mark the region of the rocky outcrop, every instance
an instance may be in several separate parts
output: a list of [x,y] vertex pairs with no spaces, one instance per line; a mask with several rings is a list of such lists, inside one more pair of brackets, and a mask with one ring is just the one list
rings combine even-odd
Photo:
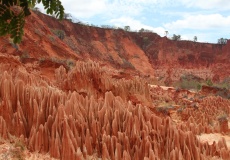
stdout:
[[[230,158],[229,152],[224,141],[221,141],[216,144],[209,145],[198,141],[195,134],[203,131],[202,127],[206,125],[203,119],[196,127],[193,117],[188,119],[187,126],[175,126],[169,117],[160,117],[150,110],[150,108],[141,104],[134,105],[125,98],[128,92],[138,94],[145,94],[146,99],[148,99],[148,86],[140,82],[138,83],[134,81],[124,82],[118,86],[113,82],[101,83],[105,80],[103,75],[98,68],[98,64],[91,62],[85,63],[79,62],[73,70],[67,73],[63,67],[58,68],[56,71],[57,80],[56,85],[50,85],[44,80],[34,76],[26,72],[20,66],[16,72],[6,71],[0,76],[0,96],[1,100],[0,113],[0,126],[4,128],[1,132],[1,136],[14,135],[18,137],[23,136],[28,147],[31,151],[37,151],[41,153],[50,153],[51,157],[62,159],[87,159],[87,157],[95,155],[99,158],[108,159],[204,159],[215,156],[225,159]],[[108,91],[101,89],[104,96],[98,97],[97,88],[90,84],[97,83],[94,81],[99,81],[101,87],[116,86],[112,91]],[[93,81],[88,83],[90,88],[85,88],[87,95],[85,96],[77,92],[83,88],[80,84],[85,82],[84,75]],[[229,113],[229,108],[225,106],[230,102],[221,100],[215,100],[219,107],[221,104]],[[207,111],[214,113],[210,108],[214,102],[205,100],[200,104],[210,105]],[[74,81],[80,83],[70,90],[67,86]],[[62,81],[67,88],[60,90]],[[194,117],[199,114],[189,113],[189,109],[187,112]],[[97,74],[96,78],[93,74]]]

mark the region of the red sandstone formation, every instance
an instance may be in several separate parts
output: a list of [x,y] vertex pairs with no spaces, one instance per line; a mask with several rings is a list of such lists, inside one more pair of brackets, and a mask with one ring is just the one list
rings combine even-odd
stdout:
[[[229,50],[230,44],[229,40],[226,45],[216,44],[203,43],[188,41],[174,41],[170,40],[166,37],[162,38],[158,35],[153,33],[147,33],[143,32],[141,33],[132,33],[133,38],[145,52],[148,57],[154,69],[156,77],[167,79],[169,77],[172,82],[179,80],[181,76],[190,74],[194,75],[203,79],[211,79],[216,82],[221,81],[229,77],[230,71],[229,67],[230,61],[230,54]],[[147,42],[143,40],[147,38]]]
[[[78,85],[69,92],[64,92],[57,86],[51,86],[44,80],[38,78],[26,72],[20,72],[22,66],[12,71],[7,70],[1,75],[0,82],[1,90],[0,94],[1,100],[0,115],[1,123],[1,136],[7,138],[8,134],[19,136],[24,136],[26,143],[31,151],[38,151],[41,153],[50,153],[52,157],[63,159],[83,159],[94,154],[105,159],[142,159],[146,158],[153,159],[154,157],[160,159],[206,159],[213,156],[221,157],[226,159],[230,158],[225,142],[221,142],[212,145],[204,144],[198,141],[195,134],[206,133],[207,119],[212,117],[201,116],[206,119],[195,118],[201,113],[208,115],[217,114],[213,105],[217,106],[229,114],[229,101],[220,99],[205,99],[200,102],[199,110],[191,112],[187,109],[182,111],[191,116],[186,123],[177,126],[173,124],[170,118],[159,117],[147,107],[140,104],[135,106],[126,101],[127,91],[131,91],[131,94],[144,93],[145,88],[139,88],[135,81],[130,81],[130,86],[136,86],[134,90],[125,88],[129,82],[122,82],[115,84],[111,81],[106,84],[100,84],[100,86],[116,86],[113,92],[124,90],[124,92],[119,92],[116,96],[111,92],[104,92],[105,97],[94,99],[101,93],[93,93],[97,89],[90,85],[105,80],[103,76],[99,76],[100,71],[96,70],[97,64],[90,62],[86,63],[78,62],[75,68],[71,71],[67,73],[63,67],[57,68],[56,73],[63,73],[67,82],[67,88],[69,83],[78,78],[84,80],[83,75],[89,79],[92,79],[94,74],[98,74],[99,79],[89,82],[88,88],[84,88],[88,94],[84,97],[78,93],[83,87]],[[78,75],[72,79],[68,79],[74,73]],[[119,95],[119,93],[125,98],[123,100]],[[140,82],[139,86],[146,86]],[[207,109],[207,111],[201,112],[203,109]],[[147,92],[145,97],[148,97]],[[206,107],[210,104],[212,106]]]
[[[107,30],[73,24],[67,21],[59,22],[52,18],[41,14],[33,14],[27,20],[24,40],[20,46],[16,47],[6,37],[0,38],[0,137],[11,141],[12,136],[20,138],[31,152],[48,153],[52,157],[64,160],[77,160],[93,158],[98,159],[132,159],[136,160],[143,159],[167,159],[174,160],[183,159],[187,160],[218,159],[230,159],[230,151],[225,138],[211,144],[199,140],[196,135],[214,133],[229,134],[228,119],[230,112],[230,100],[214,96],[209,96],[204,92],[195,92],[157,86],[152,86],[148,84],[155,71],[149,63],[149,59],[153,66],[158,63],[165,67],[170,56],[166,54],[172,49],[175,53],[181,47],[190,54],[199,50],[190,46],[192,42],[173,42],[159,37],[154,34],[143,33],[144,36],[150,36],[149,39],[154,38],[160,45],[137,43],[142,40],[134,33],[129,33],[118,30]],[[222,48],[215,45],[195,43],[201,48],[205,45],[208,55],[204,54],[206,58],[216,51],[223,50],[223,55],[228,56],[228,45]],[[160,49],[168,43],[168,49],[159,51],[159,59],[155,63],[149,53],[153,48]],[[51,29],[63,29],[66,34],[63,42],[52,33]],[[191,62],[187,71],[195,72],[202,69],[206,64],[201,57],[200,68],[193,68]],[[177,55],[168,67],[175,66],[186,70],[186,64],[177,64]],[[169,80],[173,80],[174,70],[168,70],[167,72]],[[225,68],[227,63],[214,58],[211,63],[222,62]],[[144,45],[148,58],[139,45]],[[207,74],[217,74],[212,70],[208,69]],[[220,80],[227,75],[220,72]],[[194,53],[199,57],[201,53]],[[181,55],[181,51],[175,54]],[[167,55],[165,60],[162,58]]]

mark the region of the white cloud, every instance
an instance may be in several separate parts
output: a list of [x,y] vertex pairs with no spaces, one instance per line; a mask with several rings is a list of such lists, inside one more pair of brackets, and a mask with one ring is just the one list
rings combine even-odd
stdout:
[[[99,15],[106,18],[112,18],[124,16],[130,16],[134,17],[135,16],[139,16],[144,12],[148,10],[149,10],[153,11],[155,7],[156,8],[167,5],[170,5],[171,1],[172,0],[61,0],[64,7],[66,13],[70,13],[77,18],[91,18],[94,16]],[[41,4],[37,6],[40,8],[43,8]]]
[[64,7],[66,12],[71,14],[79,18],[88,18],[101,13],[105,12],[105,11],[107,7],[107,0],[73,0],[63,0],[62,3]]
[[180,2],[186,6],[189,7],[197,7],[203,9],[216,9],[225,10],[230,8],[230,1],[228,0],[179,0],[179,2]]
[[[98,1],[92,0],[65,0],[63,1],[62,2],[63,7],[64,6],[66,14],[67,13],[69,13],[74,16],[78,18],[89,18],[102,13],[105,13],[107,9],[107,0],[96,0]],[[38,4],[36,6],[41,9],[42,12],[45,12],[42,3]]]
[[169,1],[170,3],[170,0],[62,0],[62,3],[64,7],[66,12],[71,14],[78,18],[89,18],[98,15],[109,17],[118,17],[123,15],[130,16],[137,16],[141,14],[144,11],[151,8],[151,9],[158,6],[162,6],[168,4]]
[[181,20],[177,20],[173,22],[165,24],[164,27],[168,29],[176,30],[181,29],[192,29],[203,30],[212,29],[216,29],[220,28],[221,30],[226,29],[228,29],[230,25],[230,16],[225,17],[219,14],[212,14],[208,15],[195,15],[187,16],[183,19]]
[[150,10],[153,11],[154,9],[154,8],[166,5],[169,0],[108,0],[107,3],[107,9],[105,13],[108,16],[112,17],[112,18],[124,16],[131,16],[129,17],[139,16],[145,12]]
[[157,27],[155,28],[151,26],[146,25],[137,20],[134,19],[130,17],[119,17],[121,18],[112,19],[108,22],[115,25],[119,27],[130,26],[131,30],[140,30],[142,28],[147,29],[159,34],[159,35],[164,36],[165,30],[163,27]]
[[209,40],[210,36],[210,33],[205,33],[197,32],[196,34],[188,33],[181,35],[181,39],[184,40],[188,40],[193,41],[194,40],[194,36],[198,37],[197,38],[197,41],[200,42],[206,42],[208,38]]
[[227,38],[229,37],[228,35],[230,31],[230,16],[226,16],[226,17],[219,14],[216,14],[204,15],[199,14],[197,15],[184,16],[184,18],[179,20],[176,20],[172,22],[164,24],[164,28],[169,31],[170,35],[176,34],[180,34],[183,40],[193,40],[194,36],[198,36],[198,41],[203,42],[211,42],[216,43],[217,39],[221,37]]
[[141,12],[143,8],[139,5],[141,4],[135,3],[131,3],[131,5],[128,1],[130,0],[118,1],[120,0],[116,0],[112,2],[111,1],[108,5],[107,3],[107,10],[106,12],[107,16],[112,17],[116,17],[124,15],[131,16],[129,15],[135,16],[139,15]]

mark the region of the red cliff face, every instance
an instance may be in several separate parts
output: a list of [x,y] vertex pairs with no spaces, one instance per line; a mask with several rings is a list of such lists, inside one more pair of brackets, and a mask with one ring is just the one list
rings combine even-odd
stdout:
[[214,44],[193,42],[191,41],[172,41],[165,37],[161,38],[157,34],[151,33],[132,33],[132,36],[135,40],[138,45],[144,50],[150,61],[155,71],[155,76],[167,78],[168,76],[173,81],[179,80],[182,75],[190,74],[194,75],[203,79],[211,79],[215,81],[221,81],[228,77],[229,77],[230,71],[229,69],[230,59],[229,60],[230,55],[229,48],[230,50],[230,41],[228,41],[226,45]]
[[226,45],[202,43],[187,41],[172,41],[165,37],[161,37],[154,33],[138,32],[140,33],[126,32],[122,30],[109,29],[105,29],[97,27],[92,27],[79,24],[74,24],[67,20],[59,21],[52,17],[44,15],[40,13],[33,13],[27,20],[24,39],[17,51],[9,45],[8,39],[2,42],[2,53],[11,53],[15,55],[22,55],[26,53],[32,58],[41,58],[54,57],[64,59],[77,59],[82,60],[91,59],[120,70],[129,73],[155,76],[163,81],[167,81],[174,82],[179,80],[184,75],[192,74],[205,80],[210,79],[216,82],[220,82],[229,77],[230,72],[229,68],[230,60],[230,42],[228,41]]
[[[208,53],[221,50],[221,55],[228,56],[228,44],[223,47],[212,45],[187,42],[173,42],[154,34],[142,33],[129,33],[118,30],[107,30],[79,25],[75,25],[67,21],[60,22],[50,17],[40,14],[34,14],[26,20],[25,35],[22,44],[16,46],[11,43],[8,37],[0,38],[0,137],[11,142],[13,137],[19,138],[31,152],[38,152],[42,154],[48,154],[52,157],[63,160],[100,159],[136,159],[170,159],[174,160],[183,159],[187,160],[224,159],[230,159],[230,148],[228,139],[223,138],[218,141],[214,138],[211,143],[201,141],[197,136],[203,134],[221,134],[228,137],[229,131],[227,122],[230,111],[230,101],[221,97],[207,96],[208,87],[199,92],[193,92],[185,90],[177,90],[170,88],[149,85],[150,77],[158,73],[160,68],[164,74],[164,67],[171,67],[172,71],[165,71],[166,75],[173,75],[173,67],[200,71],[210,62],[210,67],[218,62],[226,66],[228,61]],[[184,63],[178,59],[183,54],[179,48],[189,51],[189,55],[196,51],[206,46],[205,50],[194,55],[199,61],[199,56],[204,57],[207,61],[200,60],[198,66],[193,67],[192,62]],[[52,30],[63,30],[65,34],[62,40],[55,35]],[[175,56],[170,59],[169,48],[162,48],[166,44],[173,49]],[[146,38],[143,44],[143,36],[149,36],[148,40],[154,40],[147,43]],[[154,49],[159,50],[158,54],[152,56]],[[216,73],[208,69],[212,74]]]
[[[54,18],[41,14],[34,14],[26,20],[31,23],[28,23],[25,28],[29,30],[29,32],[33,32],[33,36],[29,38],[31,38],[38,43],[47,50],[49,55],[53,53],[52,57],[53,56],[63,57],[68,58],[89,59],[94,60],[100,62],[104,64],[108,64],[115,68],[129,70],[132,72],[135,70],[140,74],[149,75],[153,75],[154,71],[149,62],[148,58],[145,54],[143,50],[134,42],[127,32],[123,31],[123,30],[105,29],[77,24],[72,23],[68,20],[58,21]],[[56,32],[61,31],[63,34],[63,40],[61,40],[52,32]],[[31,31],[32,26],[38,26],[35,28]],[[26,37],[30,35],[27,33]],[[66,55],[72,55],[70,57]],[[39,19],[35,20],[32,19]]]

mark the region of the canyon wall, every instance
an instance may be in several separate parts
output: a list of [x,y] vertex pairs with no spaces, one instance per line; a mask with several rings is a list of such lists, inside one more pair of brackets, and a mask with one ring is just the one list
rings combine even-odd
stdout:
[[145,53],[148,57],[151,64],[155,71],[155,76],[160,78],[162,77],[169,78],[173,81],[179,80],[182,75],[191,74],[198,77],[204,79],[210,79],[217,82],[223,80],[230,75],[230,71],[229,67],[230,61],[230,51],[229,53],[230,45],[230,41],[228,41],[226,45],[218,44],[203,43],[188,41],[175,41],[171,40],[166,37],[161,37],[156,34],[152,33],[131,33],[133,38],[138,45],[143,49]]
[[230,41],[228,41],[226,45],[194,42],[190,41],[173,41],[165,37],[161,37],[155,33],[139,32],[126,32],[121,29],[106,29],[79,24],[75,24],[67,20],[59,21],[52,17],[39,13],[33,13],[27,20],[24,38],[19,50],[9,49],[10,46],[6,44],[8,40],[2,43],[2,49],[5,53],[7,48],[9,53],[13,53],[15,55],[20,55],[24,52],[28,52],[31,58],[43,58],[52,57],[64,59],[91,60],[97,61],[112,68],[120,69],[120,71],[135,75],[142,75],[156,77],[159,79],[168,80],[172,82],[177,81],[184,75],[192,74],[205,80],[210,79],[216,82],[222,81],[230,75],[230,71],[229,67],[230,61]]

